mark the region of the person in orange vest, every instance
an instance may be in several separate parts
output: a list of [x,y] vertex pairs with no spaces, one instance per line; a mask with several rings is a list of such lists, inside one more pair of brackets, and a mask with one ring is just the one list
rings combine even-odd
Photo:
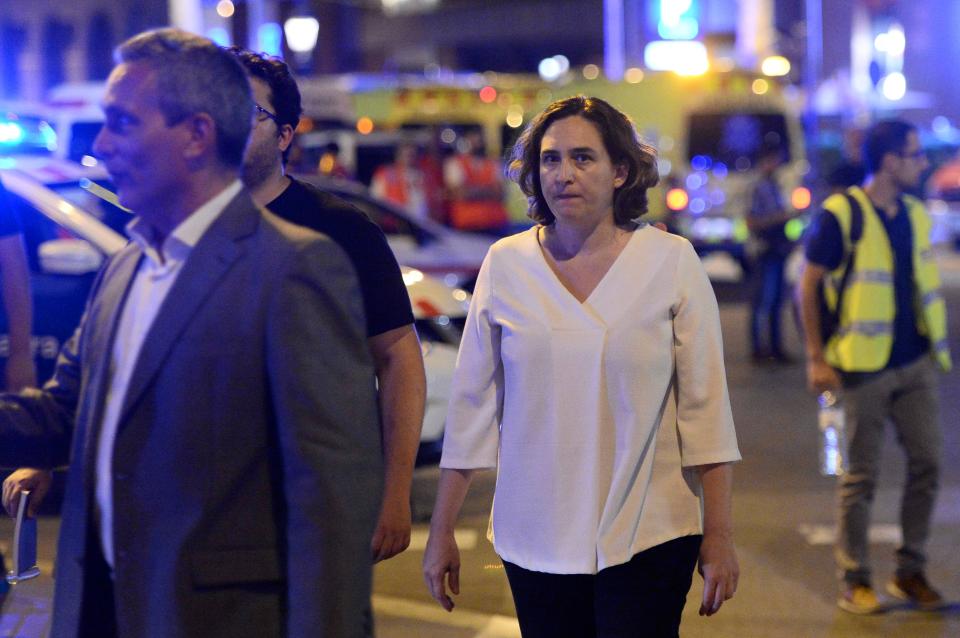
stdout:
[[376,198],[393,204],[418,219],[425,219],[428,215],[424,173],[417,166],[418,148],[410,142],[401,142],[396,149],[394,163],[382,165],[375,170],[371,183],[370,192]]
[[498,162],[484,156],[482,137],[479,131],[473,130],[464,134],[458,145],[458,153],[447,159],[444,165],[444,179],[450,194],[449,224],[456,229],[469,230],[496,231],[506,226],[508,220],[506,208],[503,202],[502,170]]

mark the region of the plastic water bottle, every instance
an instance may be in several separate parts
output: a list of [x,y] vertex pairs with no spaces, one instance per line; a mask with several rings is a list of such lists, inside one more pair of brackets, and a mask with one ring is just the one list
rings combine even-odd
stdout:
[[846,471],[847,455],[844,408],[839,394],[832,391],[825,391],[818,396],[819,407],[818,422],[821,442],[819,456],[819,465],[821,474],[825,476],[840,476]]

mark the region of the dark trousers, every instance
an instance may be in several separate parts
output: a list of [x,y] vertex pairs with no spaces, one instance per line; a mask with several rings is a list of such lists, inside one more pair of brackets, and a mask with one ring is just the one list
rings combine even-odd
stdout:
[[756,265],[754,294],[752,302],[751,335],[753,354],[759,356],[780,356],[782,352],[781,327],[781,312],[784,284],[785,257],[772,251],[761,255]]
[[523,638],[674,638],[678,636],[681,615],[691,583],[702,537],[697,535],[678,538],[639,553],[626,563],[601,570],[597,575],[574,574],[570,575],[535,572],[504,561],[505,568],[511,588]]
[[88,538],[84,568],[84,586],[78,638],[115,638],[117,634],[116,613],[114,594],[114,585],[110,568],[103,556],[97,531],[92,529],[88,534]]

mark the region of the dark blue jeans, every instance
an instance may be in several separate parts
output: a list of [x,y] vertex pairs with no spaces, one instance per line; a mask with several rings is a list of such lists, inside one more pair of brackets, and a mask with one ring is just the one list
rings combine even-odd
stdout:
[[755,356],[780,356],[782,352],[781,329],[781,310],[782,306],[786,257],[775,252],[767,252],[760,256],[756,264],[755,285],[752,305],[751,332],[752,351]]

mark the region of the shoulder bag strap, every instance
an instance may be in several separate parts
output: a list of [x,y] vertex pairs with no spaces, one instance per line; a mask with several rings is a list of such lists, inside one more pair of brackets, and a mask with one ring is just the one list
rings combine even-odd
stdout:
[[862,235],[863,219],[863,211],[856,197],[847,192],[845,195],[851,210],[849,239],[850,243],[850,250],[846,257],[846,262],[842,276],[837,287],[837,300],[836,315],[838,323],[840,321],[844,292],[851,272],[855,257],[857,245]]

